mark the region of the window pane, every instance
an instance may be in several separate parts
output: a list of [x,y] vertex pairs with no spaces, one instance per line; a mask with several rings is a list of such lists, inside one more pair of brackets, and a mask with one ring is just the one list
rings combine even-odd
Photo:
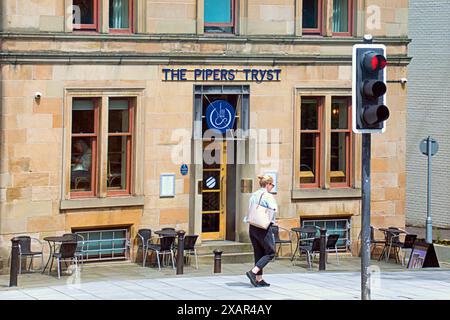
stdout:
[[220,228],[220,213],[215,213],[213,214],[203,214],[202,217],[202,232],[219,232]]
[[109,15],[110,15],[109,19],[110,23],[109,27],[113,29],[129,29],[129,16],[130,10],[129,6],[130,0],[109,0]]
[[215,169],[220,168],[221,164],[221,151],[220,142],[215,141],[211,142],[210,141],[207,141],[203,142],[203,168],[206,169]]
[[347,160],[346,143],[346,137],[349,133],[331,133],[331,183],[342,183],[347,181],[346,173],[346,164]]
[[86,246],[88,252],[87,256],[97,256],[99,253],[100,246],[100,242],[95,240],[100,240],[101,238],[101,234],[96,232],[91,232],[90,234],[89,232],[89,237]]
[[109,190],[126,190],[127,172],[127,145],[128,137],[118,136],[120,137],[109,137],[108,144],[108,176],[107,185]]
[[109,129],[109,133],[128,133],[130,128],[129,127],[129,100],[109,100],[109,123],[108,125]]
[[303,226],[309,225],[313,225],[319,227],[325,227],[327,230],[327,235],[335,234],[339,234],[339,239],[337,243],[338,248],[347,249],[347,245],[351,242],[346,243],[350,235],[347,226],[348,221],[342,221],[338,220],[329,219],[325,220],[318,220],[302,221]]
[[220,172],[218,171],[213,171],[209,172],[204,170],[203,175],[203,190],[220,190],[221,186],[220,185]]
[[316,134],[301,134],[301,150],[300,179],[300,183],[315,183],[316,169],[316,148],[317,150],[316,141]]
[[94,124],[95,123],[94,102],[93,100],[78,99],[74,99],[72,109],[72,133],[76,134],[83,133],[91,133],[91,134],[95,133]]
[[202,210],[205,211],[219,211],[220,209],[220,192],[205,192],[201,194],[203,199],[202,204],[203,202]]
[[231,2],[232,0],[205,0],[204,7],[205,23],[232,23]]
[[326,221],[325,230],[326,228],[329,234],[336,230],[335,225],[336,227],[335,221]]
[[92,146],[93,138],[72,138],[71,168],[71,191],[92,191],[91,183],[92,181]]
[[316,99],[302,99],[301,112],[301,130],[317,130],[318,128],[318,100]]
[[333,32],[349,32],[348,27],[349,18],[348,15],[348,0],[334,0],[333,3]]
[[331,124],[331,128],[332,130],[337,129],[348,129],[349,127],[348,113],[349,109],[347,103],[348,99],[333,99],[332,101]]
[[308,29],[317,29],[318,27],[318,0],[303,0],[303,28]]
[[[73,0],[73,7],[77,6],[79,9],[74,8],[74,23],[77,24],[93,24],[95,23],[94,18],[94,0]],[[75,15],[79,12],[80,13],[80,17],[79,18]]]

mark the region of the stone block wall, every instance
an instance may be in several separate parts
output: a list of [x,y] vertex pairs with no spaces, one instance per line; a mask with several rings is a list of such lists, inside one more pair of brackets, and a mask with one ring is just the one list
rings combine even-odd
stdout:
[[276,0],[270,1],[248,0],[248,10],[247,29],[249,35],[262,35],[266,34],[279,35],[294,35],[295,31],[295,1],[291,0]]
[[146,4],[147,12],[146,16],[147,28],[147,33],[168,34],[196,34],[197,4],[195,0],[184,0],[180,1],[168,0],[146,0]]
[[[135,33],[146,34],[203,34],[204,12],[204,0],[135,0],[135,12],[134,17]],[[238,35],[252,35],[301,36],[301,0],[236,0],[236,27]],[[70,16],[72,0],[3,0],[0,6],[0,29],[11,32],[72,32],[72,24]],[[374,0],[360,1],[356,0],[354,27],[358,36],[369,33],[375,36],[402,37],[407,36],[408,10],[408,0]],[[323,35],[331,37],[331,31],[332,0],[322,0],[324,28]],[[99,0],[99,33],[109,33],[107,20],[108,14],[108,0]]]

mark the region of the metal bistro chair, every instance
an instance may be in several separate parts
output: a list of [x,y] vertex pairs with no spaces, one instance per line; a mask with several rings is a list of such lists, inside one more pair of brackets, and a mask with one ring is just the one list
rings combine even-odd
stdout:
[[150,229],[141,229],[137,231],[138,247],[138,251],[140,247],[142,250],[143,267],[145,267],[146,260],[148,251],[148,244],[153,242],[152,241],[152,230]]
[[300,245],[299,247],[300,253],[305,252],[307,256],[307,260],[310,270],[312,270],[312,265],[314,258],[315,253],[320,253],[320,238],[314,238],[312,241],[305,239],[308,243],[304,245]]
[[159,271],[161,270],[161,265],[159,255],[163,255],[164,256],[168,254],[171,256],[173,269],[175,269],[174,258],[173,245],[175,238],[175,237],[166,236],[165,238],[164,236],[160,238],[160,244],[156,244],[150,243],[147,246],[147,250],[155,251],[156,252]]
[[77,242],[73,242],[65,241],[60,244],[59,252],[53,253],[52,260],[52,265],[55,258],[57,259],[57,263],[58,279],[60,279],[61,269],[61,262],[64,261],[70,261],[75,263],[76,273],[78,270],[78,259],[76,253],[77,246]]
[[[417,237],[417,235],[413,234],[406,234],[405,237],[404,242],[396,241],[392,242],[392,247],[396,250],[401,251],[402,255],[402,266],[405,266],[406,260],[405,262],[406,255],[404,251],[406,250],[404,249],[410,249],[412,253],[412,250]],[[398,256],[398,251],[397,254]]]
[[[41,271],[42,273],[44,267],[43,252],[43,244],[39,239],[33,238],[29,236],[19,236],[15,238],[20,241],[19,242],[19,274],[23,273],[22,272],[22,258],[25,258],[25,269],[26,267],[26,258],[31,257],[30,266],[29,264],[28,271],[30,271],[33,264],[33,260],[35,256],[40,256],[41,258]],[[32,251],[32,241],[39,243],[40,247],[40,251]]]
[[[375,250],[378,245],[381,245],[383,248],[384,249],[386,242],[385,238],[384,240],[375,239],[375,230],[379,230],[378,228],[371,226],[370,227],[370,245],[371,249],[370,253],[371,257],[372,257]],[[362,240],[362,231],[360,231],[358,237],[359,242],[363,241]],[[360,246],[358,256],[362,255],[361,254],[361,248],[362,244],[360,244]]]
[[[402,230],[396,227],[390,227],[384,232],[385,234],[385,244],[382,252],[378,260],[381,260],[385,255],[386,257],[386,261],[388,261],[390,257],[391,250],[394,245],[394,244],[399,243],[399,234]],[[396,261],[397,263],[400,259],[398,255],[398,252],[394,250],[394,252]]]
[[[339,266],[339,261],[338,252],[337,243],[339,239],[339,234],[332,234],[328,236],[328,237],[326,245],[327,259],[328,257],[328,252],[335,252],[336,256],[337,263]],[[327,260],[328,262],[328,259]]]
[[[313,240],[316,236],[317,232],[319,228],[315,226],[308,225],[297,229],[301,229],[301,231],[295,231],[293,227],[292,231],[293,230],[296,232],[297,240],[296,248],[292,256],[291,261],[294,262],[294,259],[296,255],[299,250],[300,245],[311,245]],[[298,253],[301,254],[301,252]]]
[[189,261],[189,259],[193,252],[196,262],[196,269],[198,269],[198,260],[195,244],[198,238],[198,235],[186,235],[184,239],[184,254],[187,255],[188,259]]
[[[282,250],[283,244],[290,244],[291,254],[291,260],[292,258],[293,253],[292,246],[292,231],[286,229],[272,224],[271,229],[272,231],[274,236],[276,253],[276,254],[274,258],[275,260],[278,255],[280,250],[282,255]],[[285,231],[287,231],[289,235],[289,239],[281,239],[280,236],[279,232],[280,230]],[[278,250],[276,248],[277,244],[279,245]]]
[[371,251],[371,255],[372,257],[373,253],[378,245],[380,245],[384,247],[386,243],[386,240],[383,240],[375,239],[375,230],[379,230],[371,225],[370,244],[372,248]]
[[77,248],[75,252],[75,255],[82,265],[84,264],[84,258],[85,240],[83,236],[79,234],[75,233],[73,233],[63,234],[63,238],[65,238],[67,242],[76,242],[77,244]]

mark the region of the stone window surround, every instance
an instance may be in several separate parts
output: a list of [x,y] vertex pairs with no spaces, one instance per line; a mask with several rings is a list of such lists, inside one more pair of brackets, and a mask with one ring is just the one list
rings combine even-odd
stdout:
[[[133,206],[144,206],[144,199],[143,195],[144,191],[144,130],[142,101],[144,88],[125,88],[121,87],[115,88],[79,88],[65,88],[64,107],[63,124],[64,122],[63,137],[63,162],[62,185],[62,200],[60,204],[60,210],[71,209],[97,208],[108,207]],[[98,169],[99,169],[98,191],[96,198],[71,199],[70,194],[71,144],[72,98],[99,98],[100,102],[100,130],[98,143],[99,153],[98,157],[99,161]],[[131,174],[131,195],[127,196],[108,196],[106,181],[107,169],[107,141],[108,135],[106,131],[108,122],[108,102],[110,97],[119,98],[124,97],[136,99],[135,113],[134,142],[132,148],[133,160]]]
[[80,24],[80,27],[76,29],[78,30],[76,31],[98,31],[99,25],[99,7],[100,1],[98,0],[92,0],[93,2],[93,23],[91,24]]
[[[311,35],[318,37],[326,37],[337,36],[340,34],[334,34],[332,31],[333,15],[333,0],[318,0],[322,2],[321,12],[322,12],[320,31],[320,35]],[[248,0],[236,0],[235,9],[235,35],[247,35],[247,22],[249,6]],[[295,32],[294,36],[300,37],[304,35],[302,28],[303,21],[302,17],[303,5],[303,0],[294,0],[295,13]],[[197,35],[204,35],[204,0],[197,0]],[[357,34],[355,29],[359,30],[363,30],[363,26],[355,23],[356,19],[357,5],[359,4],[357,0],[351,0],[352,11],[353,13],[351,18],[352,22],[352,27],[349,34],[344,34],[340,35],[350,37]]]
[[[348,97],[352,95],[351,88],[343,86],[325,87],[315,86],[297,87],[294,88],[294,135],[293,139],[294,143],[293,171],[294,173],[292,183],[292,200],[299,200],[327,199],[344,198],[361,198],[360,166],[361,140],[359,135],[353,135],[353,142],[351,147],[352,161],[351,173],[352,179],[350,187],[332,187],[330,180],[331,134],[331,107],[332,97]],[[324,97],[323,121],[322,126],[324,132],[320,150],[321,166],[319,181],[322,188],[310,189],[301,188],[297,177],[297,165],[300,161],[300,119],[301,97],[318,97],[320,96]]]
[[[147,34],[146,26],[147,0],[133,0],[133,32],[139,34]],[[235,15],[235,35],[247,35],[248,0],[236,0]],[[323,0],[322,11],[322,16],[321,35],[314,35],[317,37],[331,37],[334,35],[332,31],[333,0]],[[109,20],[103,17],[109,17],[109,0],[99,0],[98,33],[109,33]],[[294,36],[300,37],[303,35],[302,24],[302,0],[293,0],[295,7],[295,29]],[[360,2],[356,0],[352,0],[353,13],[351,34],[360,36],[363,29],[362,23],[363,19],[357,19],[356,12]],[[204,35],[204,0],[197,0],[197,25],[196,27],[197,35]],[[65,32],[73,32],[72,19],[71,21],[72,9],[65,10]],[[71,8],[74,0],[65,0],[65,8]],[[225,37],[230,35],[224,34]]]
[[[146,1],[142,0],[133,0],[132,11],[133,9],[132,16],[131,27],[132,33],[145,33],[146,31],[145,27],[146,11]],[[96,32],[101,33],[111,33],[109,29],[109,0],[98,0],[98,13],[97,22],[98,26]],[[87,32],[85,31],[73,30],[72,15],[72,10],[73,0],[64,0],[66,10],[65,11],[65,32]]]
[[[211,26],[222,26],[231,27],[233,28],[233,32],[235,32],[234,30],[236,26],[236,14],[237,10],[236,6],[238,2],[238,0],[230,0],[230,4],[231,8],[230,7],[231,15],[231,22],[229,23],[204,23],[204,27]],[[206,0],[202,0],[204,5],[204,1]]]

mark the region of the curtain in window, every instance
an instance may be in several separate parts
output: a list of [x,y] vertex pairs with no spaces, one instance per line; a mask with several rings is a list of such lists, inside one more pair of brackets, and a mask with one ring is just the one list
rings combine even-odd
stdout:
[[115,29],[129,29],[129,0],[110,0],[110,28]]
[[349,0],[334,0],[333,3],[333,32],[348,32],[348,10]]

